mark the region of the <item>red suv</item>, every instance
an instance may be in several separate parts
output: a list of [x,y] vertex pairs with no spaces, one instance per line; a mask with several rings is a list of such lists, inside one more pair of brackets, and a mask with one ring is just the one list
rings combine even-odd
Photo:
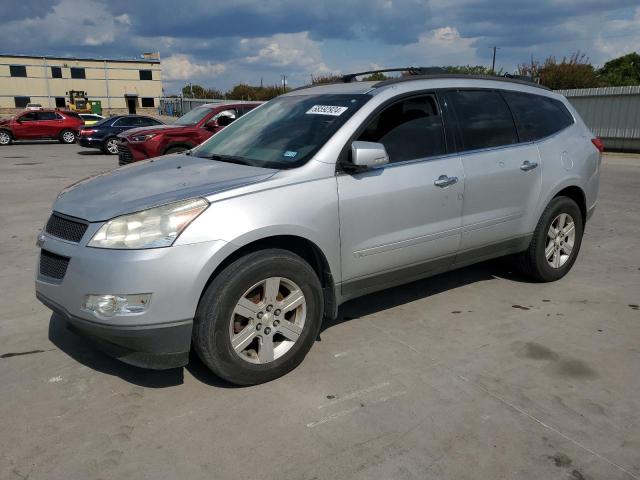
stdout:
[[0,120],[0,145],[8,145],[14,140],[49,139],[57,139],[62,143],[71,144],[75,142],[79,129],[85,124],[77,113],[65,110],[43,109],[34,111],[26,111],[8,119]]
[[122,165],[171,153],[176,153],[190,149],[198,145],[238,118],[259,105],[261,103],[243,103],[241,104],[208,104],[195,108],[176,120],[173,124],[137,128],[126,131],[118,136],[119,165]]

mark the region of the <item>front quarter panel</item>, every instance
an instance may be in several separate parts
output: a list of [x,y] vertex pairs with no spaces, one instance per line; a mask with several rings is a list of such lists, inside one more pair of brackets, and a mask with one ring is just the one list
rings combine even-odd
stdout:
[[283,179],[276,179],[263,183],[260,190],[220,199],[213,199],[210,207],[194,221],[176,241],[176,245],[181,245],[216,240],[222,240],[228,244],[208,266],[211,274],[224,259],[234,251],[250,243],[273,236],[288,235],[301,237],[310,241],[320,248],[327,260],[336,281],[340,278],[339,227],[336,181],[334,175],[308,180],[301,180],[288,183]]

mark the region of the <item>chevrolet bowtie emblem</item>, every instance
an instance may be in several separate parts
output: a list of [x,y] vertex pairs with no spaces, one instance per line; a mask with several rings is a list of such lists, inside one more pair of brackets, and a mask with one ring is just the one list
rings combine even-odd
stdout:
[[36,244],[37,247],[43,247],[44,244],[46,240],[46,236],[44,234],[40,233],[39,235],[38,233]]

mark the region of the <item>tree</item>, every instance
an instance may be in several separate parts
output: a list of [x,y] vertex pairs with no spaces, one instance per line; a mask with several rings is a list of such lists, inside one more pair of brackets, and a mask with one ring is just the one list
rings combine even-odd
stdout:
[[[442,68],[448,73],[455,74],[480,75],[494,75],[490,67],[479,65],[471,66],[473,65],[468,65],[464,66],[446,66]],[[495,75],[503,75],[502,69],[495,73]]]
[[312,80],[312,84],[314,85],[334,83],[341,82],[342,80],[342,76],[338,75],[329,75],[313,76],[313,74],[311,78]]
[[640,55],[635,52],[607,61],[602,68],[598,70],[597,74],[602,84],[609,86],[617,86],[640,85]]
[[558,62],[554,56],[547,57],[543,63],[537,62],[533,62],[529,64],[522,64],[518,66],[518,74],[529,76],[541,84],[553,90],[564,89],[588,88],[600,86],[600,82],[596,70],[590,62],[588,57],[579,51],[574,53],[569,57],[563,57],[562,61]]
[[182,88],[182,93],[184,98],[190,98],[209,99],[207,98],[216,99],[223,98],[223,93],[215,88],[205,88],[199,85],[195,84],[190,84],[192,85],[187,85]]
[[378,72],[370,75],[361,79],[364,81],[383,81],[388,79],[390,77],[387,77],[384,73]]

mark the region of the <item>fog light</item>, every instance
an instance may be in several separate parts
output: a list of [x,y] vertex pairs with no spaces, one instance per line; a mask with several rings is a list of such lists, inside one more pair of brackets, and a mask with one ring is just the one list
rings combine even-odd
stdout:
[[83,310],[90,311],[100,316],[107,317],[111,317],[115,315],[126,314],[133,314],[142,313],[146,311],[151,298],[151,294],[105,294],[103,295],[91,294],[85,296]]

